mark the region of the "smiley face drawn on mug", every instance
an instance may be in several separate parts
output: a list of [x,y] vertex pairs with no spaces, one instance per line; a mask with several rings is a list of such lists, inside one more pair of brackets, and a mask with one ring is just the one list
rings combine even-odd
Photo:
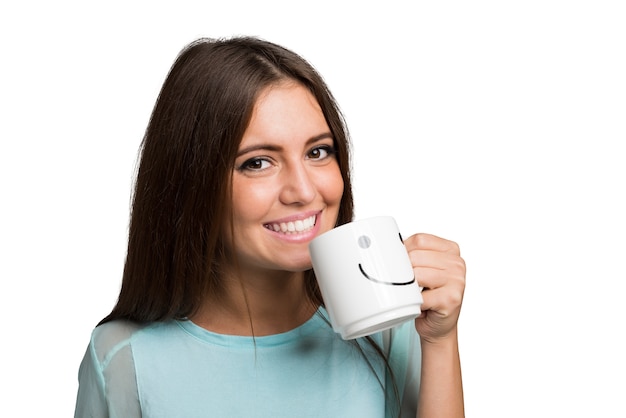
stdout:
[[[362,264],[360,262],[358,265],[360,271],[363,276],[369,280],[379,284],[398,286],[408,285],[415,282],[415,277],[413,276],[410,280],[398,282],[394,281],[386,281],[380,278],[374,277],[367,273]],[[362,235],[357,240],[359,247],[366,250],[370,248],[371,244],[371,239],[366,235]],[[401,234],[399,234],[400,241],[403,246],[403,240]]]

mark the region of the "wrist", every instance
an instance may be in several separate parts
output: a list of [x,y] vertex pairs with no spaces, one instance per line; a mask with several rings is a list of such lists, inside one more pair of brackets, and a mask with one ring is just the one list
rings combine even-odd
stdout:
[[452,348],[456,349],[458,346],[458,338],[457,327],[451,330],[447,334],[439,336],[434,337],[430,336],[426,337],[420,336],[420,342],[423,350],[424,349],[434,348],[438,350],[448,348]]

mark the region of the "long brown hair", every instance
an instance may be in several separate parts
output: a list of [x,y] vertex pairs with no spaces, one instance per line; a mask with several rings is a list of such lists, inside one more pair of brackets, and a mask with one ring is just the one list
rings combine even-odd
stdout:
[[[156,102],[142,143],[140,160],[133,196],[127,254],[119,298],[113,310],[100,324],[120,318],[141,322],[186,318],[195,313],[206,293],[220,289],[220,269],[225,261],[225,248],[221,235],[228,218],[231,198],[230,181],[238,148],[249,122],[256,99],[263,89],[286,80],[293,80],[308,88],[317,100],[333,135],[344,188],[337,226],[353,219],[353,201],[350,177],[350,155],[349,136],[343,116],[323,79],[305,59],[283,47],[257,38],[238,37],[229,39],[199,39],[183,49],[170,69]],[[323,303],[313,272],[308,270],[305,279],[307,293],[312,302],[319,305]]]

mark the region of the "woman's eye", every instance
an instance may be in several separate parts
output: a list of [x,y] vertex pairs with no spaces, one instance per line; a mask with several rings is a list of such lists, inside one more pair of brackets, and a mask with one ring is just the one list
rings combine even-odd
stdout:
[[319,160],[324,159],[328,157],[333,154],[334,154],[334,150],[332,147],[328,146],[321,146],[311,149],[307,155],[307,158]]
[[270,165],[269,161],[265,159],[261,158],[254,158],[244,162],[240,167],[241,170],[259,171],[268,168]]

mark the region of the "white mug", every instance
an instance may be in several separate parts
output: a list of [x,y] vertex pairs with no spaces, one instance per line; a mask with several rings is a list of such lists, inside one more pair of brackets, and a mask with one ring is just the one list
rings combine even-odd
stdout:
[[345,340],[361,337],[391,328],[420,315],[422,301],[421,289],[415,279],[411,263],[394,217],[380,216],[344,224],[318,236],[309,245],[312,264],[333,329]]

